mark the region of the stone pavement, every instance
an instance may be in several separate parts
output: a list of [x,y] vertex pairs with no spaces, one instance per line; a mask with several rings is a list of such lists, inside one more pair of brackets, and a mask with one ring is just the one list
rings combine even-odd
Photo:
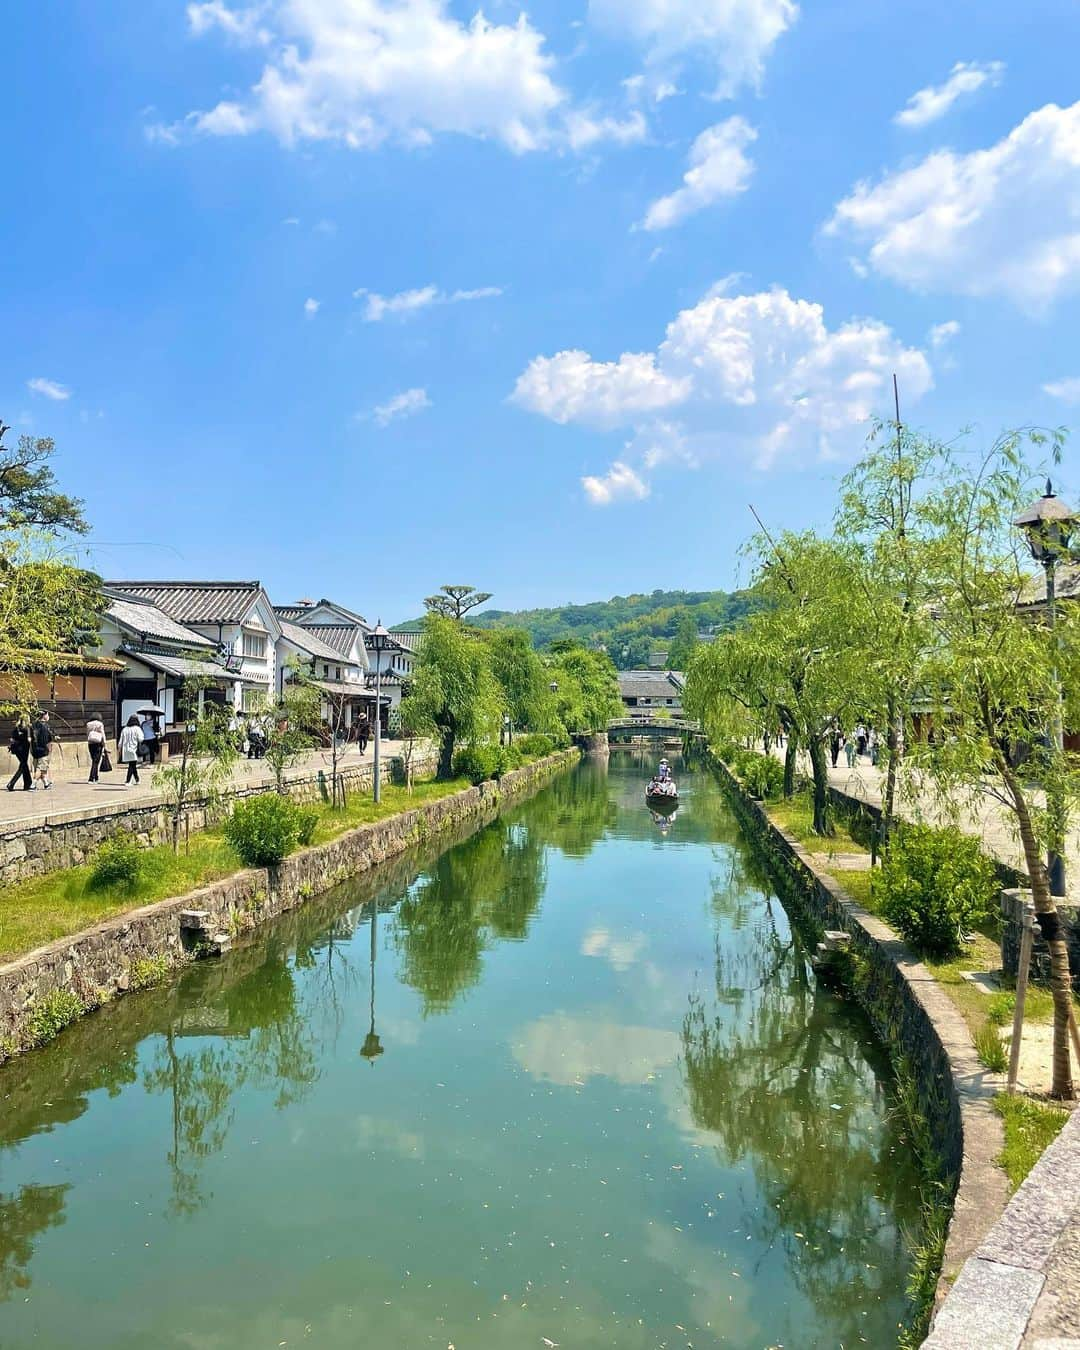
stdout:
[[[0,788],[0,829],[9,834],[13,826],[39,827],[46,819],[110,805],[139,806],[157,801],[159,796],[154,787],[155,768],[139,767],[140,783],[125,786],[126,767],[116,763],[112,773],[102,775],[98,784],[87,783],[87,767],[69,762],[65,765],[62,753],[51,757],[52,789],[26,792],[19,788],[9,793]],[[265,760],[238,760],[228,784],[235,787],[273,786],[274,776]],[[290,767],[289,775],[304,776],[323,770],[329,775],[331,765],[330,750],[318,749],[299,756]],[[371,743],[362,757],[354,743],[346,747],[339,759],[339,768],[350,769],[373,763],[373,747]],[[401,741],[383,740],[380,752],[384,761],[401,754]]]
[[[989,793],[984,793],[970,804],[961,808],[956,822],[964,831],[977,837],[986,851],[1022,873],[1027,871],[1011,812]],[[848,796],[880,808],[885,774],[871,765],[869,757],[861,756],[854,768],[849,768],[842,753],[838,766],[829,770],[829,785]],[[902,783],[897,795],[898,811],[903,817],[931,824],[947,824],[946,813],[937,807],[929,793],[919,794],[910,780]],[[1070,831],[1066,851],[1067,870],[1071,878],[1080,877],[1080,829],[1077,823]],[[810,766],[808,757],[800,755],[800,770],[810,776]],[[773,751],[782,760],[782,752]]]

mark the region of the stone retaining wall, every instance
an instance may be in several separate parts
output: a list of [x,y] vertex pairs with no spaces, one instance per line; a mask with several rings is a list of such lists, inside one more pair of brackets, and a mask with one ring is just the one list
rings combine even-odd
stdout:
[[[42,822],[29,826],[25,822],[13,821],[0,824],[0,887],[82,863],[99,844],[119,831],[131,832],[147,848],[171,840],[171,821],[162,795],[155,793],[131,802],[113,802],[99,807],[50,812]],[[186,814],[187,830],[198,831],[227,813],[234,801],[272,790],[273,782],[261,774],[257,780],[234,785],[221,794],[215,811],[203,798],[192,802]],[[321,801],[323,788],[330,775],[310,770],[287,777],[288,794],[300,803]],[[371,763],[340,769],[348,793],[372,791],[374,777]],[[415,758],[411,769],[415,777],[436,771],[437,755],[433,752]],[[401,776],[401,760],[393,757],[380,764],[380,779],[387,783]]]
[[199,954],[186,948],[179,924],[181,910],[208,910],[217,931],[235,935],[249,930],[323,892],[344,878],[371,868],[466,821],[479,825],[495,818],[502,806],[531,794],[578,760],[579,750],[562,751],[506,774],[499,783],[486,782],[346,833],[331,842],[299,851],[276,868],[245,870],[192,893],[136,909],[75,935],[44,946],[0,968],[0,1060],[32,1046],[34,1013],[52,1005],[59,995],[74,995],[85,1012],[136,986],[163,962],[171,968]]
[[850,898],[832,877],[817,870],[812,856],[769,819],[762,805],[748,797],[726,765],[713,761],[741,823],[766,856],[786,898],[818,929],[842,930],[850,934],[852,988],[883,1044],[912,1067],[919,1101],[953,1199],[953,1211],[938,1291],[939,1300],[1007,1203],[1007,1178],[996,1162],[1003,1146],[1003,1127],[991,1103],[1004,1081],[981,1065],[965,1022],[948,995],[927,969],[888,926]]

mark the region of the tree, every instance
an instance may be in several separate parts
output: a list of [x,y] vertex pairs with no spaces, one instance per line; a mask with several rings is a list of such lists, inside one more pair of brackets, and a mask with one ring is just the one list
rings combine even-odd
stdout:
[[[1066,820],[1047,808],[1047,800],[1074,804],[1080,794],[1080,773],[1075,755],[1058,748],[1047,732],[1061,712],[1060,689],[1066,689],[1071,725],[1080,713],[1080,608],[1062,605],[1054,631],[1018,607],[1027,579],[1013,519],[1032,492],[1032,477],[1022,454],[1027,443],[1041,448],[1047,439],[1036,431],[1003,434],[975,468],[967,469],[953,452],[943,451],[936,460],[937,486],[913,505],[931,539],[935,599],[931,616],[935,640],[920,678],[920,700],[930,709],[933,733],[912,747],[909,788],[934,791],[938,806],[955,814],[989,796],[1003,806],[1017,827],[1038,920],[1050,951],[1054,1022],[1052,1096],[1064,1099],[1073,1097],[1068,1027],[1073,1016],[1068,949],[1048,879],[1045,852],[1060,847]],[[1025,749],[1031,757],[1023,772],[1018,767]],[[1056,454],[1061,438],[1050,438]]]
[[489,647],[478,634],[463,627],[461,623],[432,611],[425,620],[424,634],[414,666],[411,690],[401,703],[403,724],[419,735],[430,735],[440,741],[439,777],[451,777],[454,753],[458,744],[497,740],[503,707],[502,693],[492,671]]
[[687,671],[698,643],[698,633],[696,621],[688,611],[679,620],[675,637],[669,649],[666,668],[678,671]]
[[291,681],[284,685],[280,701],[275,701],[264,695],[248,709],[249,715],[259,718],[263,727],[265,748],[264,757],[273,770],[276,790],[281,796],[287,793],[285,776],[288,769],[303,752],[316,744],[316,735],[320,722],[320,703],[318,691],[303,683]]
[[[609,722],[623,710],[615,668],[606,653],[588,649],[570,640],[552,645],[553,656],[549,660],[548,669],[558,686],[557,696],[560,706],[560,715],[568,732],[594,732],[606,729]],[[580,693],[580,702],[571,705],[568,701],[571,692]]]
[[53,439],[20,435],[16,448],[3,445],[4,436],[12,429],[0,420],[0,529],[36,528],[49,532],[69,531],[84,534],[90,529],[83,515],[83,502],[55,491],[55,477],[48,463],[55,451]]
[[156,770],[154,787],[163,792],[171,819],[171,840],[174,853],[178,852],[180,831],[193,801],[202,800],[213,805],[237,758],[236,733],[228,727],[233,710],[217,704],[206,704],[200,709],[200,697],[212,683],[206,676],[189,675],[179,694],[179,729],[181,734],[180,751]]
[[550,675],[533,647],[529,634],[524,629],[495,629],[483,634],[491,655],[492,670],[501,688],[512,728],[549,733],[562,733],[555,700],[549,688]]
[[483,593],[468,585],[445,585],[440,588],[440,593],[426,598],[424,602],[427,612],[461,621],[466,613],[492,598],[490,593]]

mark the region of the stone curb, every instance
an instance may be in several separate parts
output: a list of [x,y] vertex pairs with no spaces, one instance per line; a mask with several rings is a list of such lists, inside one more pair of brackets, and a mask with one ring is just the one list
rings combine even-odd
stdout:
[[31,1047],[33,1014],[44,998],[57,993],[74,993],[85,1014],[138,986],[139,963],[164,960],[170,969],[195,959],[200,953],[185,946],[179,919],[183,910],[203,910],[211,916],[214,930],[235,937],[319,895],[347,877],[372,868],[462,822],[487,823],[506,805],[528,795],[580,760],[578,749],[564,750],[507,773],[499,782],[485,782],[349,831],[328,842],[297,851],[275,868],[242,870],[204,888],[127,911],[83,931],[40,947],[0,967],[0,1062]]
[[[761,803],[749,798],[725,763],[714,761],[741,814],[773,860],[782,863],[816,919],[826,927],[851,932],[855,951],[872,963],[874,978],[859,998],[884,1044],[909,1059],[915,1071],[920,1098],[947,1174],[956,1179],[952,1213],[938,1290],[938,1319],[949,1304],[949,1286],[1008,1204],[1007,1177],[997,1163],[1004,1141],[1003,1126],[991,1103],[1005,1080],[982,1067],[963,1017],[933,975],[888,925],[851,899],[831,876],[818,870],[812,855],[769,819]],[[944,1350],[961,1350],[968,1342],[933,1338],[925,1344]],[[890,999],[898,1000],[901,1016],[889,1007]],[[993,1344],[984,1338],[972,1343],[982,1348]]]

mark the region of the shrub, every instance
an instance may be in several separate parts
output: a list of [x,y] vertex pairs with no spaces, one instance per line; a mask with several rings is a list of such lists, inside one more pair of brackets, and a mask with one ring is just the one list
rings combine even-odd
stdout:
[[92,890],[98,890],[111,885],[123,885],[133,889],[139,878],[143,862],[140,846],[129,833],[118,833],[102,843],[94,856],[87,887]]
[[475,745],[462,749],[455,754],[453,765],[455,775],[467,778],[474,784],[500,777],[503,770],[502,749],[496,745]]
[[552,753],[556,744],[551,736],[540,733],[531,733],[518,736],[513,744],[523,756],[530,758],[540,758]]
[[306,846],[311,843],[320,818],[320,814],[316,807],[298,807],[296,816],[297,822],[297,840],[300,846]]
[[734,757],[734,765],[741,781],[750,794],[761,799],[774,799],[782,793],[784,774],[783,767],[776,759],[746,750],[736,750]]
[[52,1039],[67,1025],[78,1018],[85,1011],[83,1003],[75,993],[69,990],[58,989],[46,994],[34,1008],[30,1018],[28,1029],[32,1044],[36,1046],[44,1044]]
[[903,825],[894,835],[884,862],[874,881],[874,892],[882,914],[912,945],[931,956],[945,958],[958,954],[967,932],[992,915],[998,888],[993,865],[979,848],[975,840],[955,829],[937,829],[916,825]]
[[275,793],[265,793],[237,804],[223,826],[225,837],[245,865],[255,867],[265,867],[279,864],[296,846],[300,833],[299,808],[290,799]]
[[137,958],[131,965],[131,985],[133,989],[138,990],[149,988],[162,983],[168,974],[169,968],[168,958],[163,952],[144,958]]

